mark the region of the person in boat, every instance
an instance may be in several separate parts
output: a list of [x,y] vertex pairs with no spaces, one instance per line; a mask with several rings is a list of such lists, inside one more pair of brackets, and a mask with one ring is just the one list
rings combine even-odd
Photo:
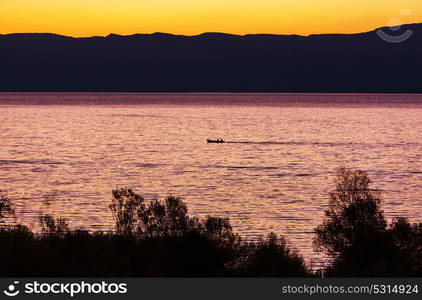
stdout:
[[220,143],[224,143],[224,140],[220,138],[219,139],[213,140],[211,140],[207,139],[208,142]]

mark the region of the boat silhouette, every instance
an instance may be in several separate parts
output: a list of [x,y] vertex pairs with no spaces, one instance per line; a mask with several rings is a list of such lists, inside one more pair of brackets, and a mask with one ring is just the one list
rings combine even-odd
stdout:
[[222,139],[213,140],[211,139],[207,139],[207,143],[224,143],[226,142]]

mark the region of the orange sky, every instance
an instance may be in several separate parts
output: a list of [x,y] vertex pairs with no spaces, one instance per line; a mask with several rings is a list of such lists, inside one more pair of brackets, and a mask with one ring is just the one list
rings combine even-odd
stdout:
[[422,23],[422,0],[274,0],[0,0],[0,33],[31,32],[48,32],[74,36],[106,35],[110,33],[123,34],[161,32],[190,35],[213,31],[239,34],[252,33],[296,34],[306,35],[314,33],[347,33],[367,31],[387,25],[389,21],[408,23]]

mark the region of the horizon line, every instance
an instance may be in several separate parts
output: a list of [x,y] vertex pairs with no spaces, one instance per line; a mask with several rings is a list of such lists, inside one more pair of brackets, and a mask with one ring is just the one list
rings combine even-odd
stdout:
[[140,33],[122,34],[110,33],[106,35],[77,36],[63,34],[51,32],[20,32],[0,33],[0,36],[17,35],[52,35],[64,37],[77,39],[90,38],[106,38],[112,36],[128,37],[132,36],[141,35],[159,35],[159,34],[172,36],[179,37],[196,37],[208,34],[218,34],[230,36],[244,37],[249,36],[259,35],[282,36],[287,36],[306,37],[326,35],[350,35],[363,34],[373,32],[381,29],[390,28],[397,28],[415,25],[422,25],[422,22],[418,23],[403,23],[399,25],[391,26],[376,27],[372,30],[350,33],[341,33],[337,32],[329,33],[315,33],[307,35],[295,34],[294,33],[290,34],[264,33],[253,33],[239,34],[223,32],[215,31],[209,31],[191,35],[185,34],[179,34],[164,32],[160,32]]
[[[220,95],[218,94],[237,95],[243,94],[246,95],[250,94],[279,95],[355,95],[360,96],[358,95],[366,96],[364,95],[379,96],[388,96],[392,95],[396,96],[405,95],[422,95],[422,92],[416,92],[414,93],[410,92],[404,93],[406,92],[205,92],[153,92],[131,91],[1,91],[0,89],[0,94],[145,94],[149,94],[153,95],[162,94],[175,95],[192,94],[201,95],[199,94],[208,95]],[[0,106],[2,105],[0,102]]]

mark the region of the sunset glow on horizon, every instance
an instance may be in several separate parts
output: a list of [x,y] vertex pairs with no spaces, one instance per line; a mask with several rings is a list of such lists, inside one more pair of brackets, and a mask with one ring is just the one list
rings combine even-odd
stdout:
[[111,33],[122,34],[165,32],[175,34],[193,35],[205,32],[221,32],[237,34],[260,33],[309,35],[315,33],[352,33],[368,31],[382,26],[391,25],[391,20],[403,23],[422,23],[422,0],[406,0],[400,1],[378,0],[370,2],[362,0],[349,1],[339,0],[175,0],[0,0],[0,34],[32,32],[48,32],[78,37],[82,36],[107,35]]

